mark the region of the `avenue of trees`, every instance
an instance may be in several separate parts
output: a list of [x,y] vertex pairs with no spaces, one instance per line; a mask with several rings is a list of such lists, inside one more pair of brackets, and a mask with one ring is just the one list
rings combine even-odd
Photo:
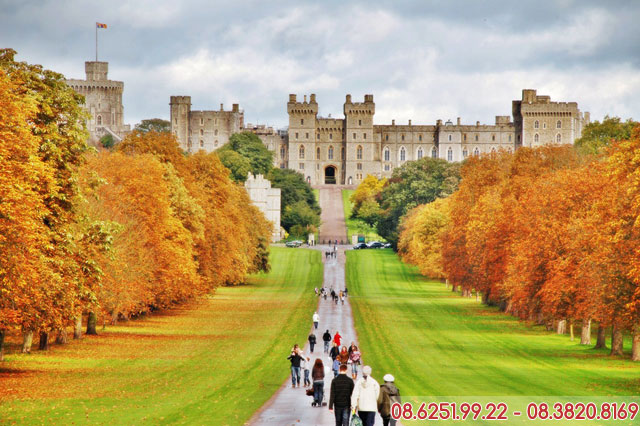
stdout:
[[98,153],[86,146],[85,113],[81,107],[83,99],[67,86],[62,75],[38,66],[15,61],[13,49],[0,50],[0,359],[6,333],[23,334],[23,352],[30,352],[33,336],[39,337],[40,349],[47,349],[52,336],[60,343],[66,342],[68,330],[80,338],[83,317],[87,317],[87,333],[95,333],[97,323],[125,318],[180,303],[224,285],[241,283],[249,273],[269,269],[268,256],[270,225],[258,209],[252,206],[244,189],[229,178],[229,172],[214,154],[183,155],[171,133],[135,131],[112,150]]
[[624,333],[632,336],[632,360],[640,361],[640,152],[640,127],[635,123],[607,117],[603,122],[589,124],[575,146],[546,146],[538,148],[520,148],[513,154],[502,152],[469,158],[462,164],[460,188],[450,196],[414,208],[401,221],[398,249],[403,260],[416,265],[424,275],[447,280],[454,291],[460,290],[464,296],[480,295],[485,303],[500,306],[504,311],[521,318],[573,336],[575,325],[581,328],[581,344],[591,345],[591,325],[597,323],[598,329],[596,347],[605,348],[605,331],[611,329],[611,355],[622,355]]

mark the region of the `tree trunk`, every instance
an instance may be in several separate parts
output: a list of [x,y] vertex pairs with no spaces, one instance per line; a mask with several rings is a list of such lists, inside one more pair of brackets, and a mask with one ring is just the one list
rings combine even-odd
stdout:
[[68,335],[67,330],[63,328],[59,330],[56,339],[56,344],[67,344],[68,342]]
[[449,282],[447,278],[445,281],[445,288],[448,288]]
[[23,331],[23,338],[22,353],[30,353],[32,345],[33,339],[33,331]]
[[0,330],[0,362],[4,361],[4,346],[5,332],[4,330]]
[[566,332],[566,320],[561,320],[557,322],[557,334],[565,334]]
[[606,328],[600,322],[598,325],[597,340],[596,344],[594,348],[599,349],[606,348]]
[[452,292],[456,292],[457,290],[457,286],[456,284],[452,284]]
[[611,350],[610,355],[615,356],[619,356],[623,355],[623,337],[621,328],[619,326],[614,324],[612,331]]
[[82,316],[81,314],[76,317],[76,321],[74,329],[74,333],[73,338],[76,339],[80,339],[82,335]]
[[45,351],[49,349],[49,333],[47,332],[40,332],[39,347],[40,350]]
[[631,360],[634,361],[640,361],[640,326],[636,325],[633,330],[632,351],[632,355]]
[[591,319],[583,319],[582,323],[581,338],[580,344],[583,345],[590,345],[591,343]]
[[573,341],[574,341],[574,325],[572,320],[570,323],[569,329],[570,327],[570,340]]
[[86,334],[89,335],[97,335],[97,329],[96,331],[97,323],[97,317],[95,313],[93,312],[89,312],[87,325],[87,329]]

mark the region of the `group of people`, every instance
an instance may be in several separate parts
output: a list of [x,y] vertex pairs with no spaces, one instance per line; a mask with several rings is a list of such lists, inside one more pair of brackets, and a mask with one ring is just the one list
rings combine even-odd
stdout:
[[316,286],[315,291],[316,296],[322,297],[326,300],[329,294],[331,295],[332,301],[337,305],[340,300],[344,306],[345,299],[348,295],[348,291],[346,287],[342,290],[337,291],[332,288],[328,291],[323,287],[319,289]]

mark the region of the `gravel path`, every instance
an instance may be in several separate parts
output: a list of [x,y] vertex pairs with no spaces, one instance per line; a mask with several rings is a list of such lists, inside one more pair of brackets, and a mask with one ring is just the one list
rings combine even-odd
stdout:
[[348,245],[346,227],[342,199],[342,187],[319,187],[319,203],[322,209],[321,218],[321,224],[319,232],[319,243],[326,241],[342,241]]

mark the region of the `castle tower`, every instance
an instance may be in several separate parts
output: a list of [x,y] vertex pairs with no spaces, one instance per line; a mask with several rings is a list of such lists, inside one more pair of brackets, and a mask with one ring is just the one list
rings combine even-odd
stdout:
[[303,102],[298,102],[296,94],[290,94],[287,106],[287,110],[289,117],[289,167],[303,174],[308,181],[315,185],[314,157],[316,149],[316,122],[318,110],[318,106],[315,94],[311,94],[308,102],[305,94]]
[[344,139],[346,156],[342,183],[357,185],[362,181],[367,174],[377,175],[381,173],[380,162],[380,148],[379,143],[374,143],[373,121],[375,112],[375,105],[372,94],[366,94],[363,102],[352,102],[351,95],[347,95],[344,105],[345,124],[344,129]]
[[170,110],[171,132],[177,139],[182,150],[190,152],[191,144],[189,129],[191,106],[191,96],[170,96]]

